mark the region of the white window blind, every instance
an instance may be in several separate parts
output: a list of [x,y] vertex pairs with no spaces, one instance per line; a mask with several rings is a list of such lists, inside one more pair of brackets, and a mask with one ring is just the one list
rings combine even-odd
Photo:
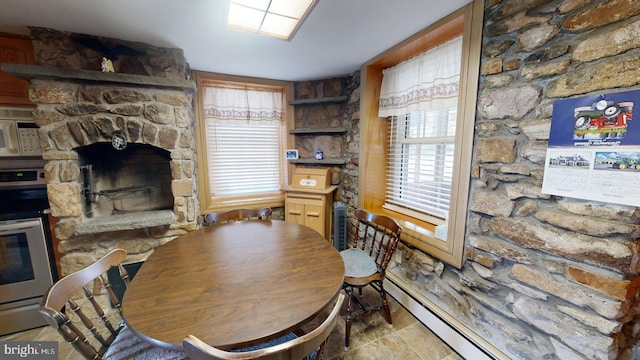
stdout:
[[209,183],[213,197],[236,196],[280,192],[280,155],[283,114],[283,92],[276,91],[215,87],[204,87],[203,98],[206,128]]
[[449,212],[453,175],[459,80],[461,59],[461,38],[457,38],[390,68],[383,70],[383,76],[379,109],[380,116],[388,116],[390,137],[385,207],[430,221],[434,219],[446,219]]
[[449,108],[437,110],[413,112],[405,116],[394,116],[390,118],[389,126],[390,140],[386,202],[390,206],[406,209],[446,219],[449,209],[453,167],[456,119],[456,108]]

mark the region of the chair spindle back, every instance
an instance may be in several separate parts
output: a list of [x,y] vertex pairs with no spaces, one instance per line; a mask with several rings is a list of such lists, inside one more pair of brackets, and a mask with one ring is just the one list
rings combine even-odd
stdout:
[[255,209],[236,209],[221,213],[212,213],[206,214],[204,219],[206,224],[210,224],[223,223],[234,221],[256,220],[267,220],[271,218],[272,212],[271,208],[267,208]]
[[[129,275],[121,263],[126,259],[126,252],[120,248],[112,251],[94,263],[61,279],[48,289],[40,305],[39,311],[49,325],[56,329],[63,337],[70,344],[87,359],[100,359],[121,329],[119,322],[122,318],[120,302],[109,281],[106,272],[113,266],[117,266],[121,277],[128,288],[129,282]],[[96,298],[101,292],[101,288],[105,288],[109,300],[118,313],[116,317],[105,311]],[[89,302],[91,310],[83,309],[82,303]],[[82,327],[86,328],[83,334]],[[86,334],[92,334],[89,338]]]
[[353,228],[353,239],[352,248],[358,248],[368,253],[370,257],[374,260],[379,270],[384,272],[398,243],[402,229],[400,225],[394,220],[388,217],[367,212],[361,209],[357,209],[353,212],[355,217],[350,221]]

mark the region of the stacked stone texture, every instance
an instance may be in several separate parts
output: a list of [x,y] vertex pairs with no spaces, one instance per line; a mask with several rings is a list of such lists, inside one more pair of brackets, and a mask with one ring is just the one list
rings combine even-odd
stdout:
[[[144,260],[154,249],[179,235],[196,229],[198,225],[194,120],[192,105],[193,89],[90,82],[68,79],[32,79],[30,86],[30,99],[38,106],[33,112],[44,154],[46,182],[52,215],[58,219],[54,231],[60,242],[58,249],[63,255],[59,262],[63,276],[90,264],[114,248],[123,248],[129,253],[128,262]],[[76,235],[75,230],[84,220],[81,190],[82,184],[77,148],[96,143],[110,142],[114,131],[121,131],[129,143],[144,144],[164,149],[170,153],[171,188],[174,201],[174,221],[172,225],[138,229],[111,231],[87,235]],[[155,48],[150,45],[62,32],[49,29],[31,28],[37,65],[74,70],[100,70],[101,53],[85,44],[95,44],[96,40],[113,48],[120,45],[136,51],[134,56],[122,55],[113,61],[116,71],[124,73],[184,80],[188,77],[186,62],[180,49]]]
[[392,262],[389,272],[412,284],[413,288],[438,305],[508,356],[515,359],[633,359],[638,357],[640,286],[637,238],[640,230],[640,212],[634,207],[553,196],[540,193],[554,101],[575,96],[601,94],[640,89],[640,2],[633,0],[592,1],[576,0],[487,0],[486,5],[474,152],[474,165],[469,211],[468,234],[465,240],[466,260],[461,270],[451,267],[417,250],[400,244],[398,251],[402,260]]
[[312,104],[295,106],[295,129],[315,129],[343,127],[348,131],[344,134],[327,135],[321,134],[296,135],[295,146],[298,150],[300,158],[314,158],[315,151],[319,149],[323,151],[325,159],[345,159],[345,166],[332,166],[332,185],[339,185],[337,199],[353,206],[357,203],[357,186],[359,139],[359,72],[344,77],[310,81],[295,82],[295,100],[327,98],[342,96],[347,96],[346,102]]
[[30,34],[32,41],[37,65],[73,70],[90,70],[101,71],[103,56],[111,60],[117,73],[161,77],[181,80],[188,76],[188,68],[182,49],[158,47],[152,46],[144,43],[127,41],[111,38],[66,32],[46,28],[30,27]]

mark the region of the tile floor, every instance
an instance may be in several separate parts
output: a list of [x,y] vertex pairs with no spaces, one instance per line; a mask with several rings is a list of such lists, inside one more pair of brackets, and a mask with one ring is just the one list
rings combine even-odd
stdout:
[[[397,359],[436,360],[458,360],[462,358],[457,354],[392,298],[390,298],[393,322],[393,326],[389,325],[384,319],[382,312],[377,312],[366,318],[354,321],[351,333],[350,346],[348,351],[344,352],[344,337],[345,327],[343,317],[339,320],[328,341],[325,351],[325,360],[393,360]],[[71,346],[64,342],[56,331],[49,327],[45,327],[0,337],[0,341],[10,340],[21,341],[39,340],[44,341],[59,340],[59,360],[74,360],[82,358]],[[376,294],[366,290],[363,296],[365,303],[369,298],[373,299]]]

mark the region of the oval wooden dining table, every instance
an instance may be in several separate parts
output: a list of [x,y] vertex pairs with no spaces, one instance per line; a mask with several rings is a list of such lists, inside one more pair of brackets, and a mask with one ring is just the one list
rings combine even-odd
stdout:
[[341,289],[344,273],[344,264],[337,250],[317,232],[306,226],[278,220],[252,220],[211,226],[185,234],[158,248],[148,257],[131,282],[123,297],[122,308],[124,319],[133,332],[150,343],[170,349],[181,349],[183,338],[191,333],[210,345],[229,349],[248,346],[276,338],[299,327],[325,308]]

